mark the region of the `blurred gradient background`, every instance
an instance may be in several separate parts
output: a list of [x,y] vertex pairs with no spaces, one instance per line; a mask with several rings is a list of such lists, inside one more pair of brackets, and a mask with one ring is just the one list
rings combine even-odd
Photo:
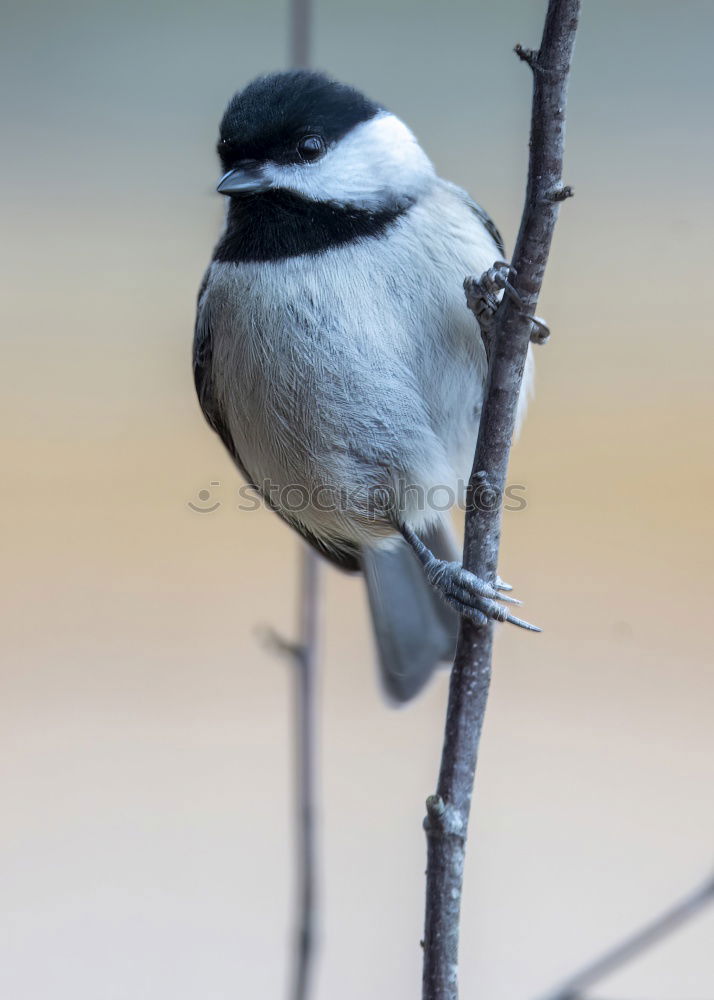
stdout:
[[[260,625],[292,634],[296,603],[297,540],[273,515],[236,511],[239,476],[199,413],[190,376],[194,296],[222,219],[213,144],[224,103],[252,76],[287,64],[287,9],[276,1],[126,2],[3,2],[0,74],[3,95],[2,222],[3,647],[1,688],[0,995],[9,1000],[189,1000],[284,996],[292,921],[291,669],[260,644]],[[565,180],[577,190],[561,214],[541,305],[554,337],[537,355],[537,392],[508,477],[525,488],[527,509],[506,515],[502,570],[545,633],[537,637],[502,630],[478,776],[467,875],[461,963],[464,997],[530,998],[691,887],[712,864],[712,749],[712,309],[709,301],[712,227],[712,2],[586,2],[572,80]],[[328,570],[321,680],[322,941],[318,997],[407,999],[419,995],[424,855],[422,805],[435,783],[446,695],[445,673],[414,706],[395,712],[380,700],[361,582]],[[538,44],[545,0],[332,3],[317,4],[314,62],[386,103],[412,126],[442,174],[467,187],[493,214],[512,248],[523,200],[531,74],[511,53],[513,43]],[[713,917],[708,914],[597,991],[616,1000],[710,1000],[714,996]]]

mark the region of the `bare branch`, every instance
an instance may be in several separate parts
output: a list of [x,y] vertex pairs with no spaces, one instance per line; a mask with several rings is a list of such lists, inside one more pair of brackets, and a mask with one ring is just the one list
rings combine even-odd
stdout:
[[[521,304],[506,294],[498,308],[489,367],[488,388],[481,419],[475,459],[469,486],[469,500],[473,500],[480,475],[484,476],[497,496],[503,493],[521,381],[533,324],[533,316],[544,273],[559,206],[547,193],[562,189],[562,165],[567,84],[580,7],[579,0],[550,0],[539,53],[517,47],[517,52],[534,70],[530,155],[525,206],[513,260],[512,281]],[[479,743],[490,682],[494,624],[481,626],[462,620],[451,680],[443,749],[436,796],[430,799],[425,824],[427,835],[427,873],[423,987],[423,1000],[455,1000],[458,995],[458,940],[466,838]],[[484,511],[471,502],[466,520],[464,566],[479,577],[495,583],[500,535],[501,504]]]
[[[283,650],[291,651],[296,666],[295,713],[295,779],[297,901],[294,961],[291,989],[292,1000],[309,1000],[315,954],[317,913],[316,894],[317,862],[316,779],[316,737],[317,733],[316,676],[319,625],[320,573],[319,558],[309,546],[303,546],[301,554],[300,586],[299,639],[297,645],[283,644]],[[312,29],[312,0],[290,0],[290,63],[295,68],[309,67]]]
[[310,43],[312,11],[312,0],[291,0],[290,7],[290,61],[293,68],[307,68],[310,64]]
[[317,916],[316,895],[317,869],[316,771],[317,697],[316,671],[319,633],[320,573],[319,556],[305,544],[300,552],[299,609],[299,640],[292,643],[267,625],[258,630],[259,640],[272,652],[287,659],[294,667],[295,687],[294,703],[296,847],[296,917],[294,958],[290,986],[291,1000],[309,1000],[315,952]]
[[304,545],[301,553],[300,610],[300,638],[295,657],[296,671],[295,717],[296,757],[297,870],[298,876],[297,916],[295,960],[292,997],[296,1000],[308,1000],[315,946],[316,922],[316,809],[315,805],[316,749],[316,661],[317,657],[320,590],[319,585],[320,569],[318,555],[311,549]]
[[617,969],[633,960],[682,926],[708,905],[714,902],[714,876],[710,876],[707,880],[660,915],[584,968],[570,977],[558,987],[545,995],[541,1000],[577,1000],[585,991],[611,974]]

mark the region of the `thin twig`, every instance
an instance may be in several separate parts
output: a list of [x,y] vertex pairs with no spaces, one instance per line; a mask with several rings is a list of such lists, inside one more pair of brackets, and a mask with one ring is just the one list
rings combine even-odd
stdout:
[[563,982],[560,986],[544,995],[542,1000],[577,1000],[585,991],[605,978],[617,969],[630,962],[682,926],[708,905],[714,902],[714,876],[710,876],[705,882],[640,929]]
[[316,804],[317,680],[317,661],[319,642],[320,577],[321,571],[319,556],[309,547],[305,544],[300,549],[298,642],[286,639],[269,626],[258,629],[259,638],[269,650],[285,658],[291,663],[295,680],[294,711],[294,787],[296,824],[295,845],[296,871],[296,906],[293,961],[290,982],[291,1000],[308,1000],[315,956],[317,925],[317,812]]
[[307,68],[310,64],[311,19],[312,15],[311,0],[291,0],[290,11],[290,63],[295,68]]
[[316,815],[315,792],[316,758],[316,665],[318,638],[320,591],[319,584],[320,569],[318,555],[305,545],[301,552],[300,609],[300,640],[295,652],[296,680],[295,716],[296,756],[295,783],[297,819],[297,874],[298,878],[296,939],[292,996],[295,1000],[306,1000],[309,995],[315,948],[316,922]]
[[[304,545],[301,552],[299,641],[293,652],[296,669],[295,722],[295,786],[297,819],[296,842],[297,894],[296,934],[292,983],[291,987],[293,1000],[309,1000],[315,955],[317,911],[316,890],[317,864],[316,825],[316,732],[317,728],[316,689],[316,671],[320,593],[319,582],[321,570],[318,557],[310,547]],[[312,25],[312,0],[290,0],[289,57],[292,68],[307,68],[310,64]]]
[[[507,295],[499,308],[485,401],[469,489],[470,501],[484,483],[502,497],[519,393],[532,325],[529,317],[534,314],[560,203],[547,194],[563,187],[561,178],[567,84],[580,7],[579,0],[550,0],[540,50],[526,58],[533,71],[534,88],[531,127],[531,140],[526,199],[513,261],[516,272],[512,280],[521,301],[519,306]],[[458,995],[458,940],[466,837],[479,743],[490,682],[493,635],[493,624],[481,627],[463,620],[452,670],[443,749],[437,791],[427,802],[427,873],[423,986],[423,1000],[454,1000]],[[501,504],[481,510],[471,501],[465,524],[464,566],[482,578],[495,582],[500,535]]]

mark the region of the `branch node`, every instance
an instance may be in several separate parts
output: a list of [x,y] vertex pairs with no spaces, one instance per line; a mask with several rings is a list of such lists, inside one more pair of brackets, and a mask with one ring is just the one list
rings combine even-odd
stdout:
[[551,202],[562,202],[574,196],[574,190],[572,186],[560,184],[549,191],[546,196]]
[[426,803],[427,814],[429,818],[437,819],[442,817],[446,810],[446,806],[442,798],[437,794],[428,796]]
[[428,835],[439,837],[450,836],[465,841],[465,819],[459,810],[444,802],[440,795],[436,794],[428,797],[426,801],[427,814],[424,820],[424,829]]
[[279,634],[276,630],[269,626],[260,626],[256,631],[257,636],[261,644],[269,651],[278,655],[299,661],[303,659],[304,649],[301,644],[289,641]]
[[539,50],[535,50],[523,47],[519,42],[514,46],[514,51],[520,60],[526,62],[534,72],[538,67],[538,58],[540,54]]

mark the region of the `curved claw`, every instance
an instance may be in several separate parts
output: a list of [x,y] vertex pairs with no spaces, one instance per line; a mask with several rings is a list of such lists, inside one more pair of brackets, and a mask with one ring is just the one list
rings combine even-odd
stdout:
[[503,589],[513,590],[510,586],[506,585],[506,587],[492,586],[461,567],[457,573],[457,584],[467,593],[473,596],[494,600],[499,600],[505,603],[521,606],[522,602],[514,597],[506,596],[500,592]]
[[545,344],[550,337],[551,333],[550,328],[543,320],[536,316],[531,316],[532,329],[530,335],[530,342],[541,345]]
[[516,617],[510,614],[506,608],[492,600],[480,598],[478,610],[468,603],[468,598],[472,595],[458,587],[446,600],[463,616],[469,618],[478,624],[485,624],[489,619],[501,622],[509,623],[533,632],[542,632],[541,628]]
[[525,621],[510,614],[507,608],[493,601],[482,598],[480,602],[481,611],[490,618],[497,621],[509,623],[530,631],[541,632],[541,628]]
[[511,597],[504,597],[499,591],[513,589],[497,576],[494,585],[479,578],[457,562],[449,562],[436,558],[409,525],[401,524],[400,531],[405,540],[411,547],[423,566],[427,580],[441,595],[445,602],[461,616],[469,619],[479,625],[485,625],[489,619],[510,623],[530,631],[541,632],[540,628],[511,615],[508,609],[497,601],[520,606],[521,602]]
[[533,632],[542,632],[542,628],[527,622],[511,615],[507,615],[507,617],[503,620],[509,623]]
[[[494,600],[475,594],[459,584],[455,584],[450,592],[448,596],[453,598],[458,602],[468,607],[477,606],[486,617],[501,620],[505,620],[505,616],[509,614],[508,609],[503,607]],[[522,602],[511,599],[511,602],[520,605]],[[504,598],[498,598],[501,600],[507,600]]]
[[523,302],[520,296],[508,279],[512,276],[517,277],[517,271],[510,263],[503,261],[495,261],[490,272],[493,276],[493,280],[495,284],[503,289],[505,295],[509,297],[519,308],[523,308]]
[[498,592],[496,596],[496,599],[504,603],[517,606],[521,606],[524,602],[504,593]]
[[507,280],[503,285],[504,295],[510,298],[519,308],[523,308],[523,301],[514,287]]
[[518,273],[517,269],[510,262],[502,260],[498,260],[494,262],[493,267],[496,268],[506,269],[508,273],[513,275],[513,276],[517,277]]

